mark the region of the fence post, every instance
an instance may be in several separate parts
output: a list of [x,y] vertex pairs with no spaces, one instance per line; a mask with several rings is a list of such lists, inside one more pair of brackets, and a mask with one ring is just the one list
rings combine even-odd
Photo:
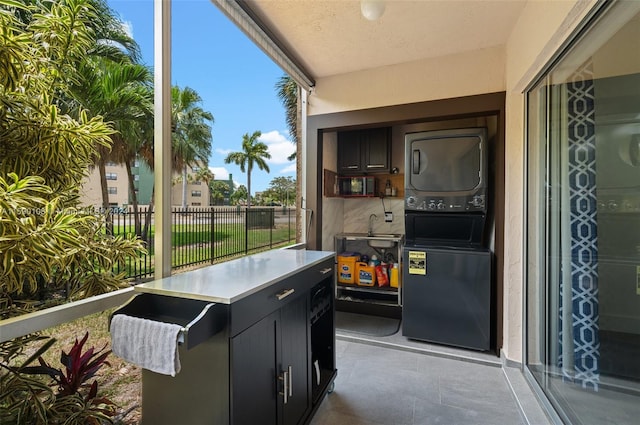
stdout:
[[214,263],[215,255],[214,251],[215,247],[215,209],[214,207],[210,207],[210,213],[211,211],[210,220],[210,229],[211,233],[210,244],[210,259],[212,265]]
[[248,234],[249,236],[249,206],[245,207],[245,254],[247,254],[249,249]]
[[291,241],[291,210],[290,206],[287,210],[287,214],[288,230],[287,234],[288,242]]

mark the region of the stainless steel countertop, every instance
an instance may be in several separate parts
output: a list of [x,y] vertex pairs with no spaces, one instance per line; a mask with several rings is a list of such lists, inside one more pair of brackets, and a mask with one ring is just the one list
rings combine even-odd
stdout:
[[199,269],[174,275],[163,279],[136,285],[134,290],[138,292],[170,296],[226,304],[230,304],[259,291],[296,273],[335,256],[335,252],[325,251],[318,251],[283,249],[268,251],[213,265]]

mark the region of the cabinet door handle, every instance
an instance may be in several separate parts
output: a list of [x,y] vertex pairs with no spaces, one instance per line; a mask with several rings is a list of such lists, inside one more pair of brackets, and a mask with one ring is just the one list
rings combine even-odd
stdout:
[[349,165],[342,168],[351,169],[357,169],[358,167],[358,165]]
[[276,295],[277,299],[280,300],[281,300],[294,293],[296,289],[292,288],[290,289],[286,289]]
[[287,373],[288,377],[288,394],[290,398],[292,395],[292,366],[290,365],[289,364]]
[[[279,394],[283,396],[283,400],[284,404],[287,404],[290,393],[289,382],[290,382],[289,373],[288,371],[283,371],[281,377],[280,375],[278,379],[282,381],[283,383],[283,391],[279,393]],[[290,371],[290,366],[289,369]]]
[[319,273],[326,274],[332,271],[332,268],[327,268],[319,271],[321,272]]
[[368,168],[385,168],[385,165],[383,164],[369,164],[365,167]]

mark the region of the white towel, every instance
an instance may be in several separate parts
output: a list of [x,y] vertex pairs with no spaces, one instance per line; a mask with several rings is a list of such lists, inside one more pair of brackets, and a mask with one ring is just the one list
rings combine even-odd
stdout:
[[178,335],[182,328],[180,325],[161,322],[121,314],[117,314],[112,317],[110,328],[113,353],[125,360],[148,370],[162,374],[174,376],[180,371],[181,367],[178,352]]

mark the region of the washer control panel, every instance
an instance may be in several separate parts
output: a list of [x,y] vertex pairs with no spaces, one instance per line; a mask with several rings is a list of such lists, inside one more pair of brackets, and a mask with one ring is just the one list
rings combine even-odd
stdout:
[[413,211],[436,212],[477,212],[486,210],[486,199],[484,194],[478,194],[471,196],[441,196],[437,197],[431,196],[423,196],[416,194],[408,194],[405,198],[405,209]]

